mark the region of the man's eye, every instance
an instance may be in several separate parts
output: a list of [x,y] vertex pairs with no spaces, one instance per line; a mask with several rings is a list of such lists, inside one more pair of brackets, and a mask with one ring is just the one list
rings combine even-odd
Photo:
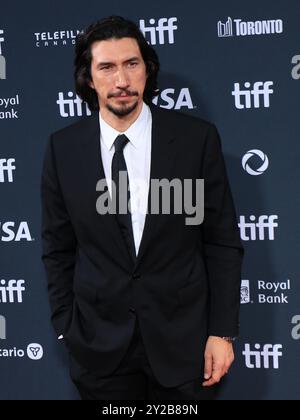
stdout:
[[134,67],[139,63],[135,62],[130,62],[129,65],[129,67]]

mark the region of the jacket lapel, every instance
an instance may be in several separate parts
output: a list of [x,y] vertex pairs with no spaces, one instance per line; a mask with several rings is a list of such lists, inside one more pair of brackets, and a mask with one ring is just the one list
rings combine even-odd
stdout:
[[166,118],[165,112],[150,104],[150,108],[152,116],[152,135],[151,154],[150,177],[148,200],[148,212],[146,216],[144,228],[142,237],[135,265],[135,270],[140,263],[151,241],[151,239],[155,237],[155,233],[159,226],[161,219],[160,215],[151,215],[149,210],[151,180],[156,179],[160,180],[164,178],[171,179],[172,171],[175,159],[174,160],[175,148],[173,144],[175,134],[171,131],[171,126],[166,123],[165,116]]
[[100,141],[100,129],[98,112],[94,112],[89,119],[85,132],[86,142],[86,146],[84,162],[84,168],[82,168],[86,181],[86,185],[91,185],[93,189],[92,197],[93,204],[91,205],[95,206],[95,230],[97,231],[98,224],[101,223],[101,230],[105,229],[108,233],[105,236],[109,238],[109,242],[107,246],[116,253],[116,250],[119,254],[117,258],[122,260],[126,259],[128,263],[132,265],[132,260],[124,240],[115,215],[113,214],[109,214],[99,215],[96,211],[96,202],[102,192],[96,191],[96,186],[98,181],[104,179],[105,181],[105,174],[102,159]]

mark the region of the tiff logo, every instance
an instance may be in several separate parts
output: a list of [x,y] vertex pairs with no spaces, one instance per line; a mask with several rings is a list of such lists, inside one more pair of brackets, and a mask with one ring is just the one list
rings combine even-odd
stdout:
[[258,217],[258,221],[256,223],[256,216],[252,215],[249,218],[251,222],[246,222],[245,216],[240,216],[240,222],[238,225],[240,229],[241,240],[247,241],[252,240],[252,241],[259,240],[266,240],[264,239],[274,240],[274,232],[276,227],[278,227],[278,223],[274,221],[278,219],[278,215],[270,215],[272,216],[263,215]]
[[83,110],[85,110],[85,114],[90,117],[91,113],[91,112],[87,104],[88,103],[83,102],[76,94],[75,97],[73,92],[68,92],[67,96],[71,99],[65,99],[64,97],[64,93],[59,91],[58,95],[58,99],[56,102],[59,106],[59,108],[60,116],[66,118],[66,117],[83,116]]
[[0,283],[0,303],[15,303],[15,299],[17,303],[22,303],[23,301],[23,292],[25,291],[25,287],[23,286],[25,282],[24,280],[11,280],[7,281],[1,278]]
[[4,41],[4,37],[2,36],[4,32],[1,28],[0,30],[0,79],[4,80],[5,78],[6,80],[6,62],[5,58],[2,54],[2,44]]
[[[270,95],[274,93],[274,90],[270,88],[275,84],[271,81],[263,82],[260,81],[253,84],[253,89],[251,89],[251,83],[248,82],[244,83],[245,90],[241,90],[240,83],[234,83],[234,90],[231,92],[235,99],[235,107],[238,109],[243,109],[260,108],[262,105],[265,109],[270,107]],[[263,106],[261,101],[261,97],[263,100]]]
[[14,182],[13,181],[13,172],[16,168],[13,164],[15,163],[15,159],[11,158],[9,159],[0,159],[0,183],[2,183],[6,182],[6,180],[10,183]]
[[218,36],[221,37],[232,37],[233,35],[233,24],[232,19],[233,18],[229,17],[226,23],[222,23],[222,21],[219,21],[218,24]]
[[178,28],[174,23],[178,21],[176,17],[172,17],[170,18],[160,18],[157,23],[157,26],[153,26],[156,24],[156,20],[152,18],[148,21],[151,26],[145,26],[145,20],[141,19],[139,20],[140,29],[143,33],[147,40],[146,34],[150,33],[150,45],[157,45],[157,33],[158,35],[158,43],[162,45],[166,43],[165,38],[165,32],[168,36],[168,44],[174,44],[174,33]]
[[0,315],[0,339],[5,340],[6,338],[6,320],[4,316]]
[[279,369],[279,358],[283,355],[282,350],[283,346],[279,344],[274,345],[270,344],[264,344],[262,351],[260,343],[254,345],[255,350],[251,350],[250,344],[245,344],[245,349],[242,354],[244,355],[246,367],[250,369],[262,369],[260,368],[268,369],[272,368],[275,369]]

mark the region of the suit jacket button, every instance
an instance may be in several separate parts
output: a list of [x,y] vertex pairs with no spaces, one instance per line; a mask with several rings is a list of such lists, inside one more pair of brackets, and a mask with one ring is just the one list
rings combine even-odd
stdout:
[[130,307],[129,310],[129,312],[135,313],[137,311],[132,307]]

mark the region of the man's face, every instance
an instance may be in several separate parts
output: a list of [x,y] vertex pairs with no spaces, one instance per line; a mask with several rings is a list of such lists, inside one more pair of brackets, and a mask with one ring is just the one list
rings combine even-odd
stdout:
[[115,115],[121,117],[130,114],[133,110],[142,105],[144,91],[147,77],[145,64],[140,51],[137,41],[133,38],[126,37],[126,38],[97,41],[91,46],[92,59],[91,66],[91,73],[92,81],[90,85],[97,92],[100,109],[104,111],[110,111]]

